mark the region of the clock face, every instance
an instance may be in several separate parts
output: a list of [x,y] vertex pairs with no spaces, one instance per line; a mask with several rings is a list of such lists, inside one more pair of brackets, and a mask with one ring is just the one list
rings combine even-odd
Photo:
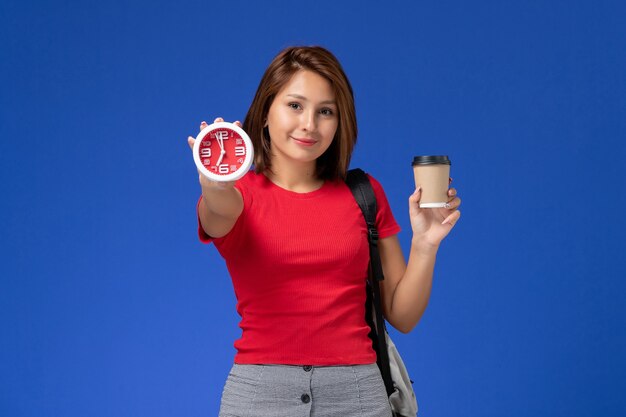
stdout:
[[218,181],[232,181],[241,178],[250,168],[253,157],[253,146],[247,134],[239,127],[231,123],[219,122],[208,126],[199,133],[194,146],[194,159],[200,172],[211,180]]

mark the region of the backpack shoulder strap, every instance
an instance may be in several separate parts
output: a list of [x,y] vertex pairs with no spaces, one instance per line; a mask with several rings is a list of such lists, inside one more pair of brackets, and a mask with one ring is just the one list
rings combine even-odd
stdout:
[[[368,228],[368,233],[376,230],[375,223],[376,220],[377,204],[374,192],[370,182],[363,170],[357,168],[348,171],[346,181],[362,211]],[[378,237],[376,232],[376,236],[367,236],[371,239],[373,237],[374,243],[377,243]]]
[[367,176],[363,170],[357,168],[348,171],[346,181],[354,196],[363,214],[368,230],[368,239],[370,246],[370,257],[372,273],[376,281],[382,281],[384,278],[380,256],[378,250],[378,240],[379,236],[376,226],[377,203],[373,188]]
[[[354,196],[363,214],[368,230],[368,238],[370,253],[370,277],[371,297],[368,290],[368,307],[371,298],[375,313],[375,327],[371,326],[376,335],[372,337],[377,355],[377,361],[388,395],[392,394],[394,390],[389,364],[389,360],[385,334],[386,330],[383,316],[380,289],[380,281],[384,280],[382,265],[378,249],[378,232],[376,226],[376,219],[377,207],[375,194],[369,179],[362,169],[352,169],[347,172],[346,183]],[[370,324],[372,315],[367,307],[366,318]]]

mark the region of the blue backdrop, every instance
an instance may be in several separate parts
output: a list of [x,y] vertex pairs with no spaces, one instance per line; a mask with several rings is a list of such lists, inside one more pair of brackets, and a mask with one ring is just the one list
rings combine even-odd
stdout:
[[265,67],[279,50],[291,44],[321,44],[340,58],[355,88],[360,134],[352,165],[364,168],[382,182],[402,231],[400,237],[405,254],[410,242],[407,200],[413,189],[410,161],[414,154],[449,154],[453,162],[452,176],[463,202],[463,217],[440,249],[430,306],[420,324],[409,336],[392,332],[412,374],[422,416],[626,416],[626,279],[623,160],[626,156],[626,7],[622,1],[520,1],[311,2],[195,1],[181,3],[154,1],[61,2],[3,0],[0,4],[0,320],[0,415],[5,417],[214,416],[234,353],[233,342],[240,334],[233,290],[222,260],[213,247],[199,244],[196,235],[195,205],[199,192],[196,170],[185,138],[196,134],[200,121],[222,116],[228,120],[243,119]]

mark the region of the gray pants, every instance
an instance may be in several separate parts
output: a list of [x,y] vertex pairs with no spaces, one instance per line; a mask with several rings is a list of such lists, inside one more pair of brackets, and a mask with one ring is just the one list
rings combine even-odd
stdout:
[[376,364],[344,366],[311,366],[275,365],[241,365],[235,364],[228,377],[223,391],[219,416],[224,417],[353,417],[391,417],[391,411],[380,372]]

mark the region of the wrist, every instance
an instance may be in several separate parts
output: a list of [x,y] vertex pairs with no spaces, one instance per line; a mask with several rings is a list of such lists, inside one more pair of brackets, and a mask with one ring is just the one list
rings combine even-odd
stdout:
[[234,182],[226,182],[222,183],[214,183],[207,186],[203,184],[202,187],[201,197],[201,202],[207,211],[219,216],[227,216],[231,211],[232,206],[235,202],[237,192],[234,186]]
[[225,193],[229,192],[230,190],[234,188],[234,182],[210,182],[208,183],[201,183],[201,192],[204,197],[208,199],[218,198]]
[[439,243],[434,244],[434,243],[429,242],[424,239],[419,237],[413,236],[411,243],[411,251],[421,255],[428,256],[435,256],[439,248]]
[[214,207],[216,202],[220,201],[220,190],[213,187],[208,187],[202,186],[202,191],[201,193],[202,197],[201,202],[204,206],[206,210],[210,212],[215,213]]

